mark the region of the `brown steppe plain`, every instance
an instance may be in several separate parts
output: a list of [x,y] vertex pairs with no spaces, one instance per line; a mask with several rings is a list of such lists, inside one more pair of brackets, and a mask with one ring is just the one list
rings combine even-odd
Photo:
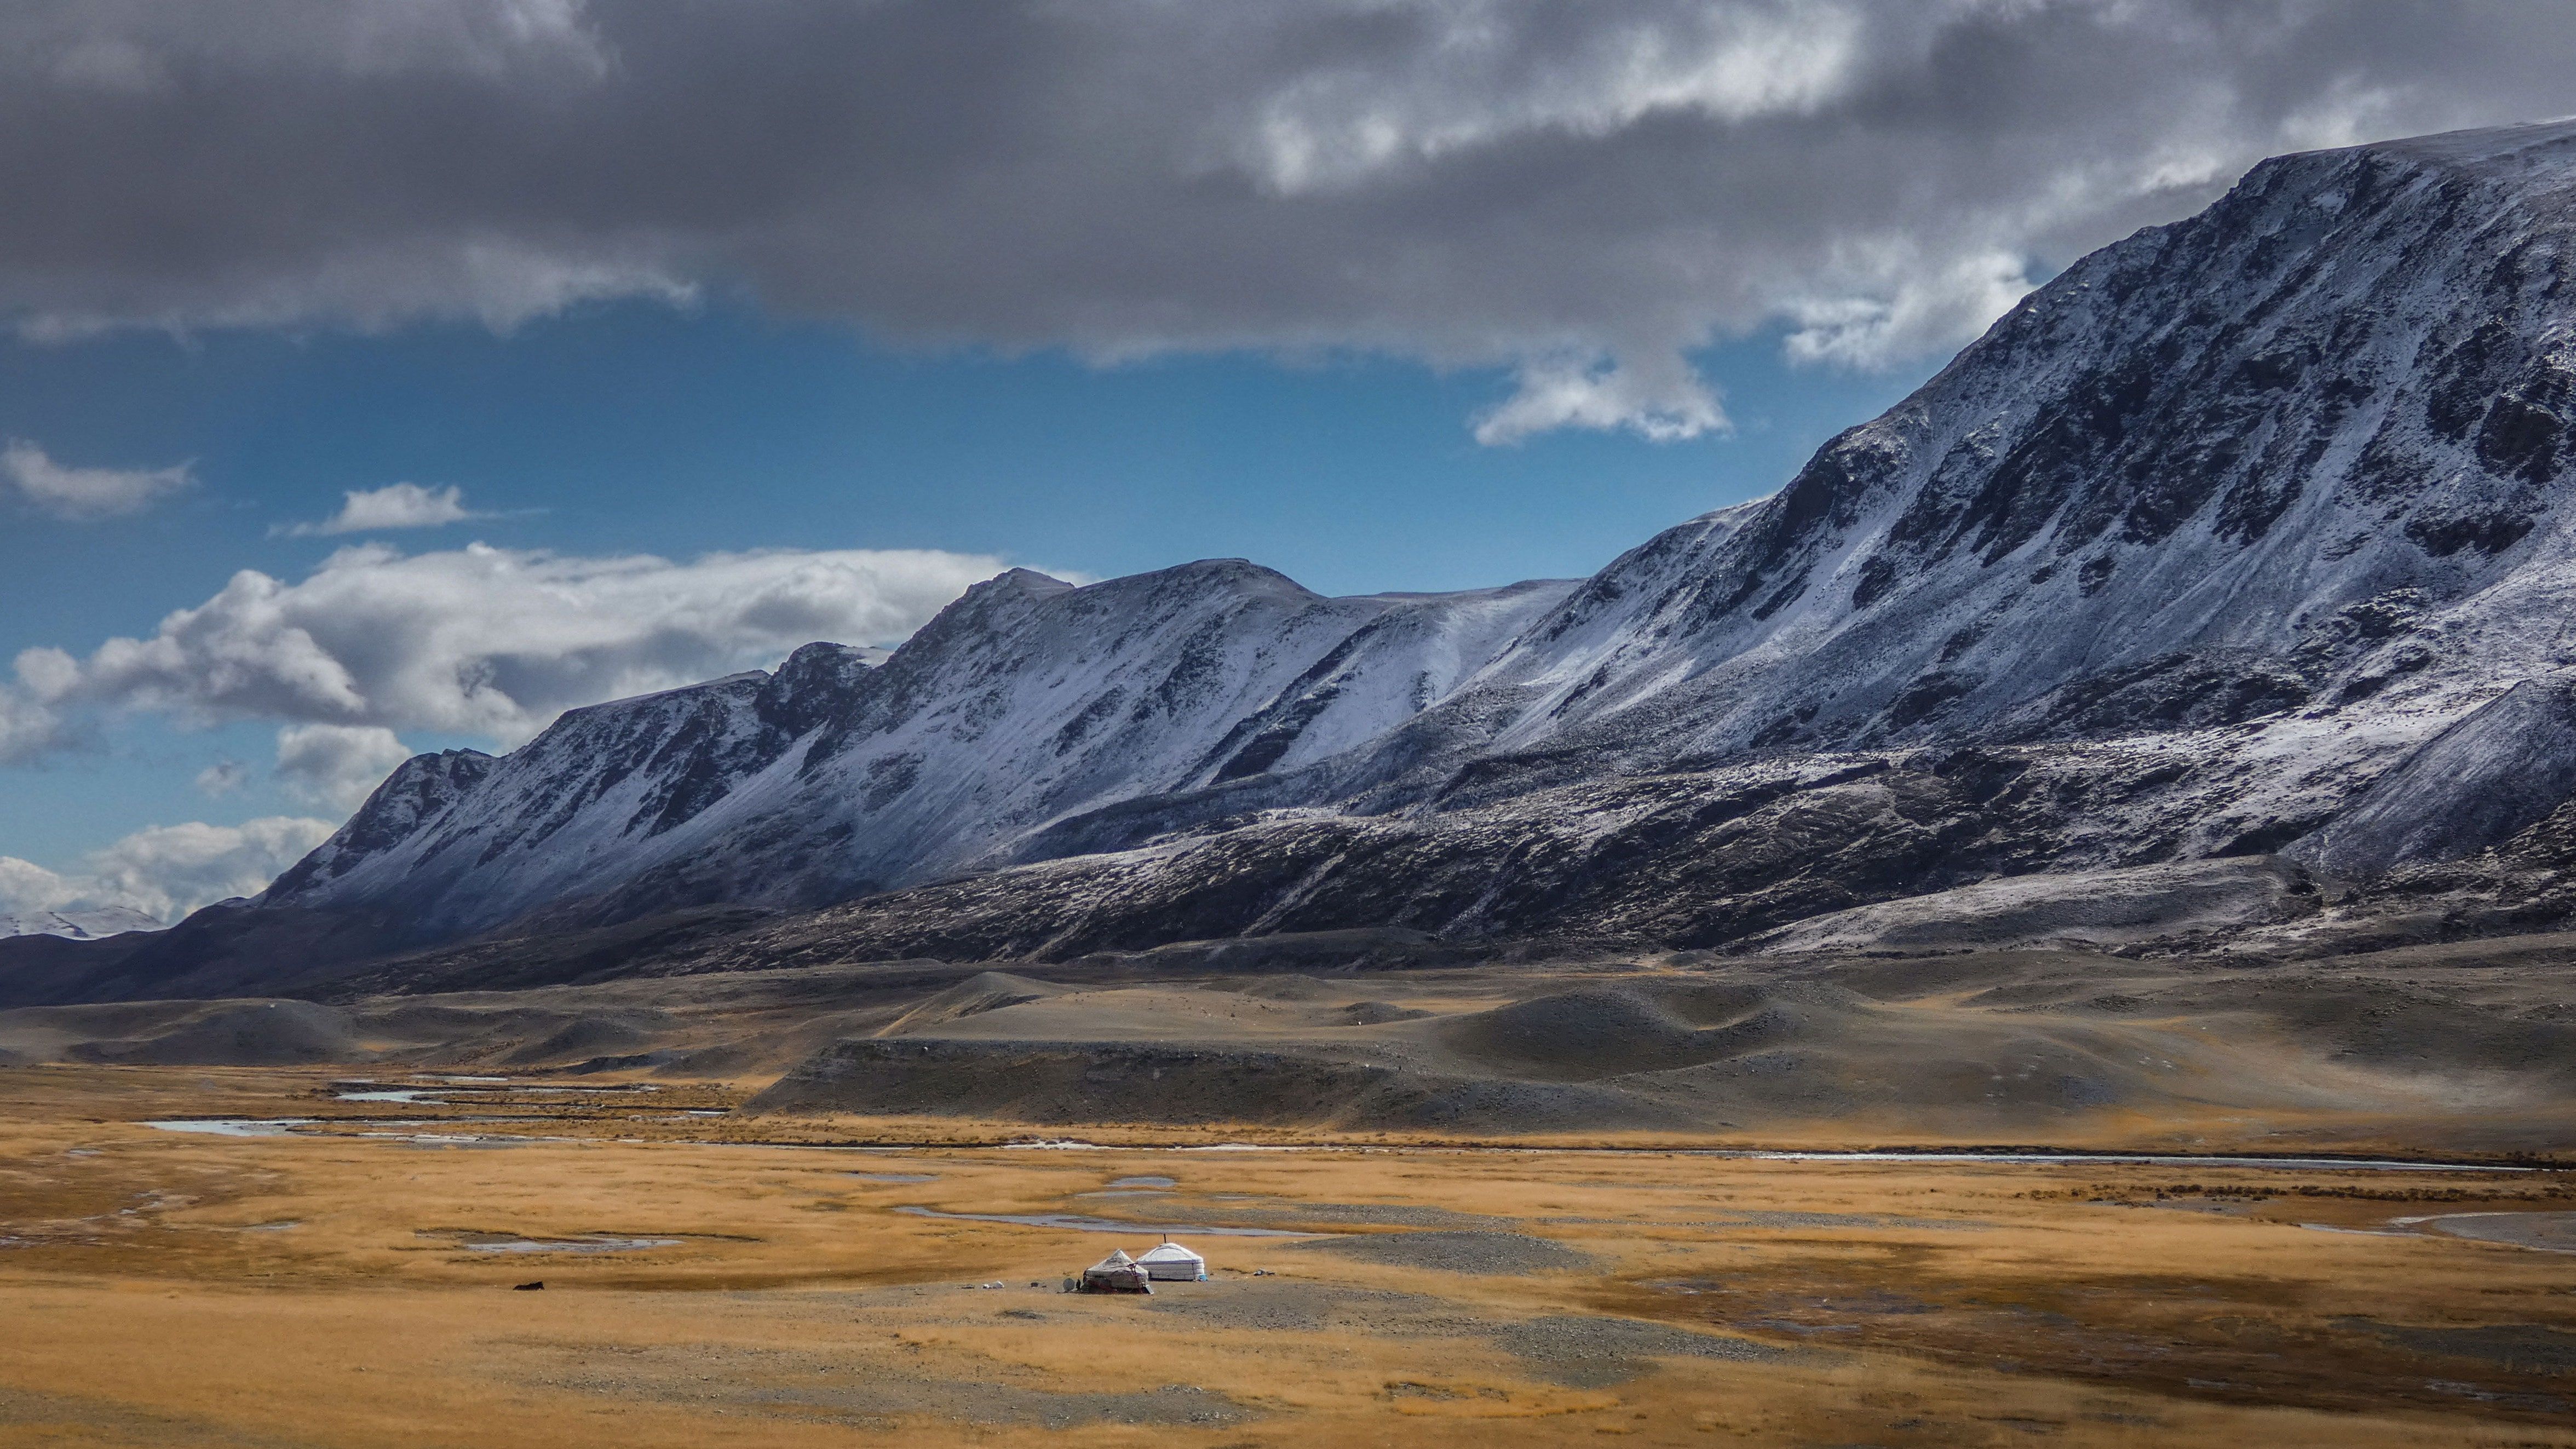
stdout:
[[[1231,1151],[1224,1128],[1049,1130],[1093,1145],[1044,1149],[1026,1123],[731,1115],[766,1079],[685,1082],[604,1074],[443,1083],[379,1069],[377,1087],[431,1101],[350,1101],[347,1070],[54,1064],[0,1069],[0,1445],[837,1445],[862,1443],[1234,1446],[1557,1444],[1614,1435],[1652,1444],[2576,1446],[2576,1260],[2562,1214],[2576,1211],[2576,1174],[2557,1171],[2390,1172],[2334,1167],[1781,1160],[1707,1155],[1646,1136],[1508,1149],[1271,1131]],[[1129,1299],[1063,1295],[1062,1276],[1118,1246],[1141,1251],[1164,1224],[1209,1256],[1214,1280]],[[311,1119],[260,1137],[163,1130],[153,1119]],[[1083,1214],[1140,1225],[1113,1233],[903,1211],[989,1215]]]

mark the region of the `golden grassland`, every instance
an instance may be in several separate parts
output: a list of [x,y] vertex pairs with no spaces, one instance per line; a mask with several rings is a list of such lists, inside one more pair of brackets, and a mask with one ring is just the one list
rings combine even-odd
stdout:
[[[739,1101],[737,1088],[666,1084],[653,1094],[484,1092],[472,1106],[342,1103],[319,1071],[54,1067],[0,1071],[0,1444],[647,1446],[1049,1442],[1190,1446],[1557,1444],[1603,1436],[1683,1444],[2576,1445],[2576,1256],[2388,1227],[2437,1212],[2576,1210],[2576,1182],[2561,1172],[2449,1175],[2077,1163],[2045,1166],[1757,1161],[1654,1151],[1152,1151],[1139,1131],[1078,1134],[1120,1144],[1077,1152],[930,1143],[866,1152],[712,1138],[1001,1140],[1000,1124],[745,1121],[681,1116]],[[1143,1300],[1062,1296],[1064,1273],[1152,1237],[901,1214],[900,1207],[1383,1234],[1441,1232],[1446,1245],[1541,1253],[1540,1266],[1493,1272],[1378,1261],[1306,1238],[1191,1236],[1218,1276]],[[169,1133],[140,1124],[165,1116],[320,1117],[316,1129],[252,1139]],[[474,1243],[659,1239],[634,1252],[495,1252]]]

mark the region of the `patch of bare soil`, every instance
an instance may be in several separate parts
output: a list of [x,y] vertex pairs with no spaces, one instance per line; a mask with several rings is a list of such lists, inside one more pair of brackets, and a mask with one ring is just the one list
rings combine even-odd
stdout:
[[1803,1259],[1792,1267],[1730,1278],[1679,1280],[1659,1285],[1666,1315],[1768,1339],[1848,1349],[1895,1349],[1945,1363],[2127,1386],[2180,1397],[2348,1412],[2401,1405],[2438,1413],[2475,1405],[2485,1412],[2550,1424],[2576,1411],[2576,1332],[2534,1324],[2425,1327],[2361,1316],[2317,1317],[2298,1289],[2277,1279],[2183,1274],[2085,1275],[2007,1284],[1942,1276],[1937,1258],[1913,1254],[1873,1254],[1838,1262]]

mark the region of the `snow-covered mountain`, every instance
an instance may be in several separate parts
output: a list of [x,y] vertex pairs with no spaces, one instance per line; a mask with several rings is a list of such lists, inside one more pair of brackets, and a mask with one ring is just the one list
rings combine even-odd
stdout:
[[[2313,815],[2468,712],[2568,663],[2576,530],[2576,123],[2431,138],[2265,161],[2206,213],[2095,252],[2028,298],[1912,398],[1830,443],[1778,494],[1665,533],[1609,566],[1489,667],[1454,709],[1501,721],[1486,750],[1610,750],[1633,762],[1728,759],[1756,751],[2183,735],[2247,761],[2236,817]],[[2268,744],[2221,732],[2260,718]]]
[[1574,586],[1544,582],[1462,594],[1326,599],[1243,561],[1212,561],[1080,588],[1022,569],[977,586],[876,668],[836,645],[809,645],[779,669],[571,712],[525,747],[499,760],[465,751],[417,758],[399,769],[345,828],[272,886],[267,903],[328,908],[399,901],[423,938],[462,934],[556,907],[585,920],[715,900],[805,906],[995,865],[1024,837],[1083,812],[1358,749],[1444,696]]
[[[1592,787],[1667,778],[1709,800],[1833,779],[1854,759],[1913,763],[1972,748],[2007,780],[1960,810],[2012,797],[2021,859],[2079,869],[2275,851],[2346,876],[2479,849],[2533,824],[2576,790],[2576,162],[2576,123],[2451,135],[2268,160],[2202,215],[2105,247],[2038,290],[1898,408],[1833,440],[1780,493],[1670,529],[1588,579],[1460,594],[1327,599],[1242,561],[1206,562],[1080,588],[1022,570],[978,586],[878,666],[837,645],[809,645],[779,669],[575,712],[506,758],[458,752],[412,760],[333,839],[275,883],[260,906],[399,913],[411,939],[454,938],[516,922],[587,924],[713,901],[804,907],[1099,852],[1134,852],[1135,872],[1222,845],[1243,883],[1235,925],[1278,919],[1282,892],[1313,891],[1342,858],[1263,873],[1315,821],[1400,822],[1418,837],[1525,808],[1578,855],[1629,818]],[[1779,873],[1820,859],[1780,845]]]
[[0,939],[40,935],[75,940],[93,940],[139,931],[158,931],[164,928],[163,921],[126,906],[76,907],[68,910],[0,913]]

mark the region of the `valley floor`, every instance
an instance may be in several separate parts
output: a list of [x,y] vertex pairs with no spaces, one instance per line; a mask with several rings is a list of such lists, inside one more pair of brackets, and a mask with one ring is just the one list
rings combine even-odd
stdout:
[[[628,1446],[1048,1442],[1082,1445],[1556,1444],[1601,1434],[1660,1444],[2576,1445],[2576,1173],[2483,1166],[2469,1171],[2099,1162],[1782,1161],[1669,1150],[1448,1149],[1388,1140],[1225,1149],[1222,1130],[1047,1130],[1118,1146],[1001,1146],[1031,1129],[953,1120],[741,1117],[742,1087],[596,1074],[450,1080],[295,1069],[54,1065],[0,1071],[0,1444]],[[1214,1278],[1134,1300],[1063,1295],[1061,1278],[1117,1246],[1141,1252],[1165,1227],[1209,1256]]]

